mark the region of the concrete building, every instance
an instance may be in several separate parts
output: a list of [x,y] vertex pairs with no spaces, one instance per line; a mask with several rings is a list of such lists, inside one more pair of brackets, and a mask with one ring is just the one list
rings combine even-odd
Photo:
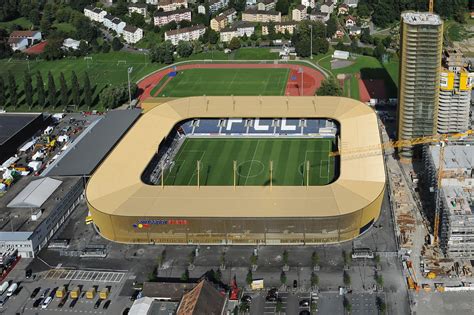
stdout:
[[344,0],[344,4],[351,8],[357,8],[359,0]]
[[181,8],[188,8],[188,4],[187,0],[162,0],[157,3],[157,9],[163,9],[163,11],[173,11],[177,10]]
[[292,20],[296,21],[298,22],[306,19],[307,17],[307,10],[305,6],[303,5],[297,5],[292,11]]
[[237,13],[235,9],[231,7],[231,9],[226,10],[219,15],[210,21],[210,28],[218,32],[222,29],[231,24],[232,24],[237,17]]
[[[441,212],[440,235],[440,246],[446,256],[453,258],[474,259],[474,200],[474,147],[466,145],[446,145],[443,163],[443,177],[441,184],[440,206]],[[430,180],[432,203],[435,204],[437,192],[437,171],[439,167],[439,160],[440,146],[430,146],[428,150],[425,150],[425,165],[429,180]]]
[[104,22],[103,21],[103,19],[107,13],[106,11],[96,7],[95,8],[89,5],[90,6],[86,6],[83,11],[85,16],[89,18],[90,20],[100,23]]
[[331,0],[327,0],[323,2],[320,7],[320,11],[327,14],[331,14],[334,10],[335,5],[333,1]]
[[[438,105],[440,72],[443,38],[443,21],[439,16],[431,13],[406,12],[401,15],[400,40],[399,90],[398,120],[398,140],[407,140],[436,133],[437,109]],[[413,148],[407,147],[399,151],[402,157],[410,159],[413,155]]]
[[209,9],[211,13],[214,13],[224,8],[229,4],[229,0],[211,0],[209,3]]
[[154,15],[154,25],[161,26],[165,25],[173,21],[177,23],[184,20],[191,21],[192,17],[192,13],[191,9],[183,8],[185,9],[180,9],[172,11],[156,11]]
[[83,197],[83,190],[84,184],[81,177],[46,177],[38,179],[37,177],[25,177],[12,186],[0,200],[1,219],[4,223],[0,230],[0,252],[5,252],[13,248],[18,250],[18,254],[23,257],[34,257],[48,242],[61,227]]
[[301,5],[305,6],[305,8],[309,7],[313,8],[317,7],[316,6],[317,1],[315,0],[302,0],[301,3]]
[[257,10],[264,11],[276,10],[275,9],[276,5],[276,1],[272,0],[263,0],[257,3]]
[[314,8],[310,14],[308,14],[308,16],[309,20],[314,21],[320,21],[324,23],[326,23],[330,18],[330,13],[326,13],[321,11],[322,10],[315,9]]
[[[288,32],[289,34],[293,34],[293,33],[296,28],[297,24],[293,21],[290,21],[286,22],[274,23],[275,34],[276,33],[284,33]],[[262,24],[262,35],[268,35],[269,24]]]
[[147,5],[142,3],[131,3],[133,4],[129,4],[128,7],[129,15],[131,15],[133,13],[137,13],[143,15],[145,18],[147,15]]
[[80,42],[79,40],[75,40],[71,38],[68,38],[63,41],[63,49],[69,50],[69,49],[73,50],[77,50],[79,48]]
[[198,8],[198,14],[206,14],[206,11],[205,6],[201,5],[199,5]]
[[463,132],[470,128],[470,112],[471,92],[474,81],[474,73],[470,72],[465,59],[460,51],[450,49],[443,52],[442,67],[440,78],[440,86],[438,112],[437,129],[438,133],[452,133]]
[[242,12],[242,21],[249,22],[267,23],[270,22],[281,22],[281,13],[276,11],[263,11],[251,9],[249,9]]
[[190,27],[173,30],[165,32],[165,40],[169,40],[174,44],[172,45],[177,45],[179,41],[183,40],[184,41],[191,41],[199,39],[200,36],[204,35],[206,28],[204,25],[196,25]]
[[125,41],[129,44],[135,44],[140,41],[143,37],[143,30],[140,28],[134,26],[128,25],[123,28],[123,34],[122,34]]
[[10,35],[8,41],[8,42],[14,52],[18,50],[21,51],[38,42],[41,41],[42,37],[42,33],[39,31],[13,31]]
[[338,15],[345,15],[349,13],[349,7],[345,4],[341,4],[338,8]]
[[231,27],[222,29],[220,32],[220,41],[223,42],[230,42],[232,38],[236,37],[239,38],[244,36],[245,34],[248,38],[249,37],[255,32],[255,27],[254,25],[250,23],[240,22],[241,23],[237,23]]

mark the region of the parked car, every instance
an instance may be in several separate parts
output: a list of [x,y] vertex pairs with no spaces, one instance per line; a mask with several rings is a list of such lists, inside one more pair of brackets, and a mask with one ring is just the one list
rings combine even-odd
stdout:
[[73,308],[76,304],[78,300],[79,299],[73,299],[69,305],[70,308]]
[[50,290],[50,288],[48,288],[44,290],[41,296],[42,298],[46,298],[46,297],[48,294]]
[[108,309],[109,305],[110,307],[111,301],[112,300],[107,300],[104,304],[103,309]]
[[302,299],[299,303],[299,306],[302,307],[308,307],[310,304],[309,300],[305,299],[303,301]]
[[102,301],[100,298],[99,298],[94,305],[94,309],[98,309]]
[[249,295],[243,295],[241,299],[242,302],[245,302],[250,303],[252,301],[252,297]]
[[266,301],[276,302],[278,298],[278,292],[276,288],[273,288],[269,290],[266,297]]
[[34,299],[37,295],[41,289],[41,287],[36,287],[38,288],[35,288],[32,292],[30,296],[31,299]]
[[297,288],[298,285],[297,280],[294,280],[293,283],[293,288]]
[[126,307],[128,308],[126,308],[123,310],[122,315],[128,315],[130,310],[130,308]]
[[36,308],[40,305],[43,300],[43,298],[39,298],[33,303],[33,307]]
[[48,296],[43,302],[41,306],[41,308],[46,309],[51,302],[52,301],[52,297],[50,296]]
[[25,272],[25,276],[27,279],[31,278],[32,274],[32,270],[31,269],[27,269]]

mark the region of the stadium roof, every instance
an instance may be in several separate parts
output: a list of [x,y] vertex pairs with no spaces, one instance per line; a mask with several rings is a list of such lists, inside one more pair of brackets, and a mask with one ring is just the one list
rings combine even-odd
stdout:
[[4,113],[0,115],[0,145],[4,143],[13,136],[19,132],[25,127],[29,125],[32,121],[38,117],[42,113],[28,114],[18,114]]
[[62,181],[50,178],[44,178],[30,182],[6,207],[13,208],[37,208],[41,207],[46,200],[50,197],[57,188],[61,185]]
[[285,117],[328,118],[336,120],[341,124],[340,141],[343,151],[363,147],[381,145],[377,119],[374,111],[363,103],[352,99],[340,97],[256,97],[243,96],[239,97],[194,97],[177,99],[159,105],[142,116],[96,171],[88,183],[86,194],[89,205],[102,213],[119,216],[168,217],[329,217],[356,212],[370,205],[383,193],[385,184],[385,173],[382,153],[356,157],[341,154],[340,177],[330,185],[305,187],[297,186],[239,186],[201,186],[199,190],[194,186],[158,186],[148,185],[142,182],[141,175],[156,152],[160,143],[169,133],[177,122],[190,118],[255,117],[266,118]]
[[116,110],[110,111],[102,118],[95,123],[90,125],[68,148],[62,155],[43,172],[43,176],[77,176],[90,175],[117,142],[137,119],[142,111],[138,109],[131,110]]

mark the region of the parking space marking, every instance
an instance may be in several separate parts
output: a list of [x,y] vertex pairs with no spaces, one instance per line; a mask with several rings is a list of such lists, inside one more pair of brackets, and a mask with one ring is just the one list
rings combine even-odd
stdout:
[[78,270],[74,271],[68,270],[50,270],[45,274],[45,279],[58,280],[78,281],[105,282],[118,283],[122,281],[126,274],[122,272],[114,272],[94,271],[90,271]]

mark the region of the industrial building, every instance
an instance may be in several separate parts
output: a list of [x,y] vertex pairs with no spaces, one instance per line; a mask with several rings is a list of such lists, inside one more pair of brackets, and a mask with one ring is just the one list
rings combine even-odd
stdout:
[[34,114],[2,113],[0,116],[0,164],[16,153],[19,146],[30,139],[34,134],[47,125],[50,120],[50,115],[46,115],[39,113]]
[[[380,146],[380,136],[376,114],[371,108],[356,100],[340,97],[243,97],[199,97],[181,98],[160,104],[143,115],[127,133],[93,174],[86,187],[86,198],[95,226],[101,235],[110,240],[123,243],[214,244],[306,244],[335,243],[353,239],[370,228],[379,216],[385,188],[385,173],[382,153],[353,157],[348,152],[365,147]],[[324,118],[337,121],[340,126],[340,177],[326,186],[201,186],[160,186],[143,183],[142,176],[145,169],[175,126],[181,121],[193,118],[258,117],[262,118],[289,117]]]
[[[444,150],[443,169],[441,184],[440,206],[441,212],[440,237],[440,246],[446,256],[453,258],[457,258],[474,259],[474,158],[474,147],[467,145],[446,145]],[[432,198],[436,198],[437,188],[437,171],[439,168],[439,162],[440,146],[430,146],[425,155],[425,161],[426,169],[430,183]]]
[[[412,12],[404,12],[401,16],[399,83],[398,130],[398,140],[407,140],[436,133],[437,108],[439,95],[440,68],[443,42],[443,21],[438,15],[430,13]],[[401,157],[410,158],[413,154],[413,148],[405,147],[400,150]]]
[[46,177],[42,178],[34,177],[24,177],[11,187],[0,200],[0,252],[9,252],[16,249],[21,257],[35,257],[36,253],[46,246],[48,242],[58,230],[83,198],[84,184],[80,177]]
[[471,91],[474,80],[474,73],[470,73],[466,60],[461,51],[448,49],[443,52],[442,69],[440,79],[440,87],[437,126],[438,134],[463,132],[469,129],[470,123],[470,113]]

